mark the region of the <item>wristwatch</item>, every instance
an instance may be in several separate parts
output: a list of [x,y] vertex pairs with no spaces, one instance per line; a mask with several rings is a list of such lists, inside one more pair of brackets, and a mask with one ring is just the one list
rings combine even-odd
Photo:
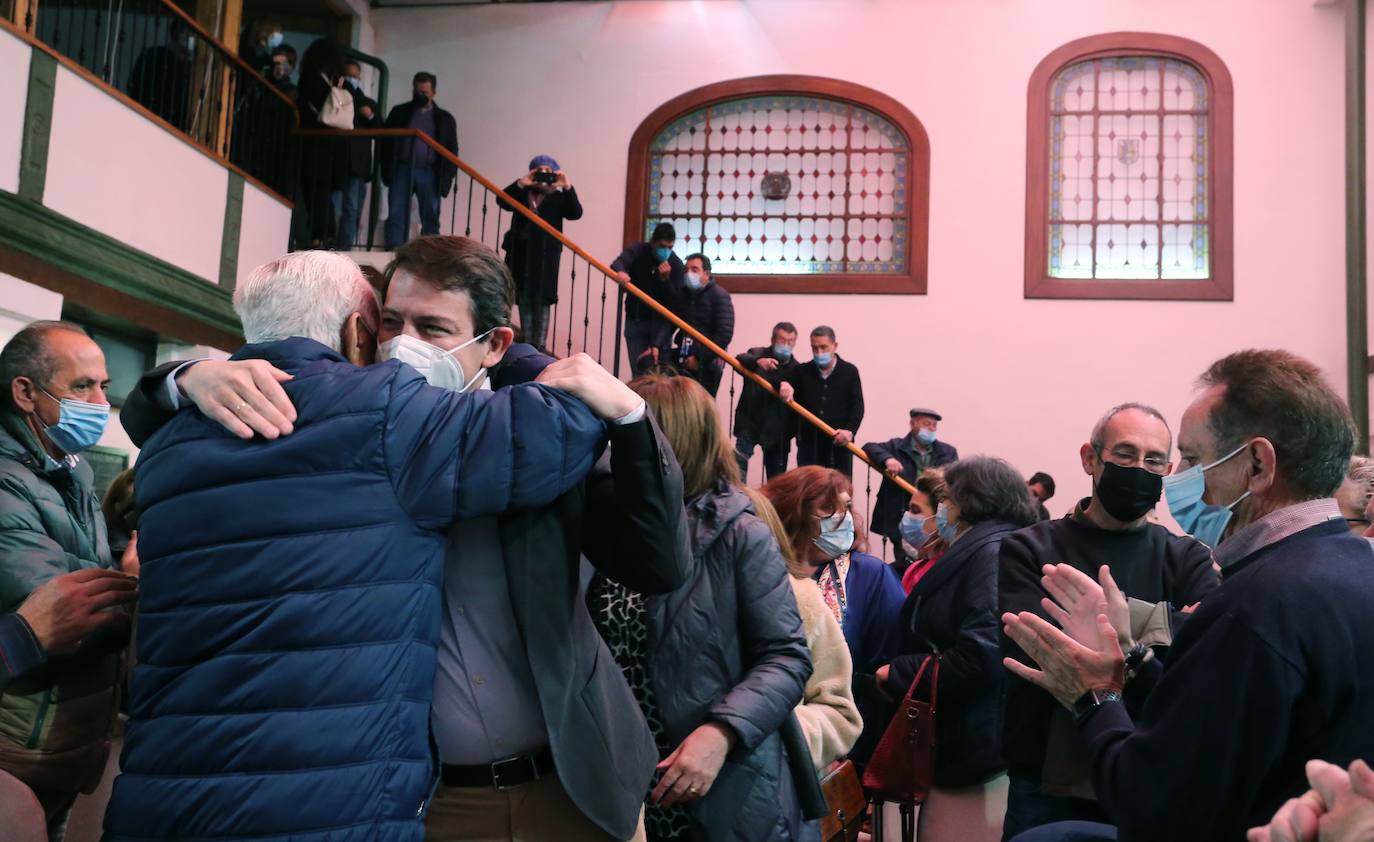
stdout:
[[1111,701],[1119,702],[1123,699],[1120,692],[1109,689],[1091,689],[1076,700],[1073,707],[1073,713],[1075,724],[1081,724],[1104,704]]

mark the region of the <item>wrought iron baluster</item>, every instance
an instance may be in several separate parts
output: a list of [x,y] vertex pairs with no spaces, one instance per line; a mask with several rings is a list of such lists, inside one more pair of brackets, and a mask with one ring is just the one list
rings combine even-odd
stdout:
[[[582,353],[587,351],[590,329],[590,292],[591,270],[589,262],[584,280],[584,307]],[[573,260],[572,275],[575,288],[577,255],[573,254]]]
[[[608,278],[603,277],[601,291],[600,326],[598,343],[597,348],[598,352],[596,360],[604,366],[604,337],[606,321],[606,313],[607,291],[610,282]],[[588,273],[590,276],[591,268],[590,261],[588,264]]]
[[570,291],[567,308],[568,316],[568,322],[566,342],[566,356],[572,356],[573,352],[573,333],[575,302],[575,275],[574,282]]
[[488,196],[489,192],[484,186],[484,190],[481,209],[481,231],[479,241],[485,244],[485,234],[487,223],[487,216]]
[[467,217],[465,227],[464,236],[471,237],[472,229],[472,207],[473,195],[475,188],[475,178],[469,174],[468,200],[467,203]]

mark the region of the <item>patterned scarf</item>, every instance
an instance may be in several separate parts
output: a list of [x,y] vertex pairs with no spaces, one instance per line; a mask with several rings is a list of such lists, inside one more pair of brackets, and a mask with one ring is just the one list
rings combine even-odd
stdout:
[[839,624],[843,627],[844,619],[847,609],[847,599],[845,589],[845,583],[850,565],[850,553],[845,553],[821,567],[816,576],[824,600]]

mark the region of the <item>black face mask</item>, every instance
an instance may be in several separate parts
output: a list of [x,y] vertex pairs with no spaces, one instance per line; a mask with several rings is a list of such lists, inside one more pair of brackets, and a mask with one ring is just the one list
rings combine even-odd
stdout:
[[1095,492],[1097,499],[1108,514],[1120,521],[1131,522],[1143,516],[1157,504],[1161,497],[1164,478],[1141,467],[1123,467],[1104,460],[1104,470],[1096,485]]
[[412,102],[416,108],[422,109],[428,106],[431,100],[431,98],[421,93],[418,92],[414,93]]

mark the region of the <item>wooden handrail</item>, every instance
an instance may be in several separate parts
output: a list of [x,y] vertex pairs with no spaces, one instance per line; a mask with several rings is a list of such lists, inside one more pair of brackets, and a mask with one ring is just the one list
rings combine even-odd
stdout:
[[[362,130],[306,129],[296,130],[293,134],[306,137],[371,138],[418,138],[431,147],[435,153],[451,163],[543,231],[609,278],[630,294],[715,354],[746,378],[758,385],[832,440],[837,431],[794,400],[784,400],[767,380],[744,367],[737,358],[687,323],[676,314],[633,284],[620,279],[614,270],[571,240],[523,204],[512,197],[425,133],[411,128]],[[915,493],[915,487],[893,472],[874,464],[860,447],[851,441],[845,447],[866,464],[909,493]]]

